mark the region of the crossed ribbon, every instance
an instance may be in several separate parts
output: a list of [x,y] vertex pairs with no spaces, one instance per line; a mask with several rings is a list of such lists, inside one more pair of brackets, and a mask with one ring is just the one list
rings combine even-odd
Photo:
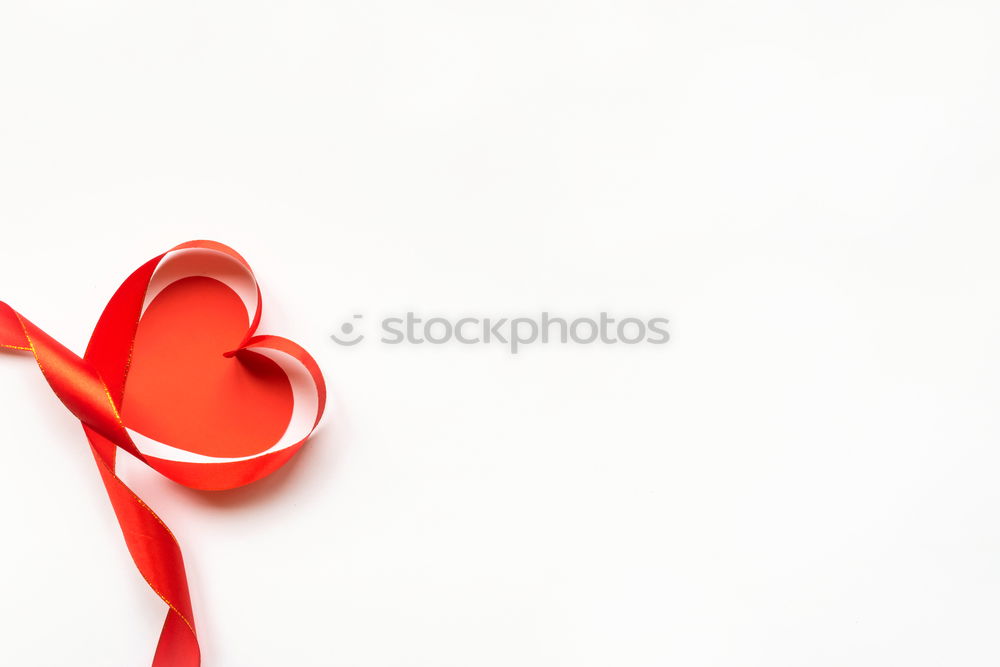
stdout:
[[[322,417],[326,396],[325,384],[318,365],[304,349],[288,339],[269,335],[254,335],[260,320],[261,295],[248,263],[230,247],[212,241],[194,241],[177,246],[147,262],[127,278],[111,299],[96,326],[82,359],[8,306],[0,301],[0,347],[32,353],[43,375],[59,399],[82,424],[129,551],[140,573],[154,592],[169,606],[152,663],[153,667],[199,667],[200,653],[183,560],[178,542],[166,525],[116,474],[116,454],[119,447],[167,477],[194,489],[217,490],[230,489],[258,480],[279,468],[301,448]],[[315,418],[296,434],[291,424],[282,439],[267,451],[251,456],[227,458],[170,456],[171,447],[156,443],[158,448],[139,445],[120,416],[133,343],[154,276],[166,259],[190,252],[210,254],[234,264],[248,276],[256,293],[256,308],[243,342],[226,356],[261,354],[274,359],[287,373],[299,371],[314,392],[307,408],[315,408]]]

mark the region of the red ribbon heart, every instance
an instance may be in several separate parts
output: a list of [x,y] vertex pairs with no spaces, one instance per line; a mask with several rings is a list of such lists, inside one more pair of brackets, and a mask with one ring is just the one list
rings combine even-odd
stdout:
[[303,445],[321,419],[327,391],[319,367],[306,351],[288,339],[255,333],[260,320],[261,295],[248,263],[230,247],[210,241],[193,241],[178,246],[142,265],[123,283],[105,308],[82,359],[0,301],[0,347],[31,352],[54,393],[82,423],[133,561],[149,585],[169,607],[153,660],[153,667],[198,667],[200,654],[182,556],[177,541],[163,522],[114,472],[118,447],[170,478],[193,489],[228,490],[258,480],[285,464]]

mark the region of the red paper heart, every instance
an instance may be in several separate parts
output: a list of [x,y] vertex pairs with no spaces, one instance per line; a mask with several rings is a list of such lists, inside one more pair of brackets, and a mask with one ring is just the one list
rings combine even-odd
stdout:
[[210,277],[192,276],[171,283],[151,301],[139,321],[125,388],[121,417],[128,427],[156,441],[195,453],[219,457],[239,457],[261,453],[278,441],[286,430],[293,408],[292,388],[284,371],[272,360],[250,352],[227,358],[222,354],[239,346],[247,334],[248,316],[243,301],[229,286]]

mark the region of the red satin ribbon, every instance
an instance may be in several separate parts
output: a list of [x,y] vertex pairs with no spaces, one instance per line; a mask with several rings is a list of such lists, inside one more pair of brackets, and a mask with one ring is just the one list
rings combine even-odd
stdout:
[[[308,435],[289,447],[243,460],[200,463],[167,460],[143,454],[132,440],[120,416],[133,343],[152,276],[169,252],[186,249],[201,249],[223,254],[252,274],[246,261],[231,248],[211,241],[193,241],[174,248],[142,265],[124,282],[106,306],[82,359],[8,306],[0,301],[0,347],[31,352],[52,389],[68,409],[81,421],[130,554],[148,585],[169,607],[152,663],[153,667],[199,667],[200,654],[183,561],[178,542],[164,523],[115,473],[115,456],[119,447],[171,479],[195,489],[230,489],[258,480],[279,468],[301,448]],[[276,336],[254,335],[260,319],[260,296],[258,290],[256,311],[243,342],[233,354],[252,354],[255,349],[272,349],[289,355],[304,366],[316,388],[317,410],[313,428],[318,424],[325,405],[326,392],[321,370],[309,354],[294,342]]]

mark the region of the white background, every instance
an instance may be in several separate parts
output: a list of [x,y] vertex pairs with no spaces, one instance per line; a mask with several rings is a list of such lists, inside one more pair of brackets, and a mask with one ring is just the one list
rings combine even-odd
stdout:
[[[139,263],[181,241],[209,237],[235,246],[255,267],[265,293],[264,331],[293,337],[317,355],[332,389],[332,407],[319,434],[290,466],[255,486],[218,495],[192,492],[146,473],[138,488],[184,545],[206,667],[736,667],[997,665],[1000,616],[1000,261],[999,5],[963,1],[504,2],[345,2],[3,3],[0,18],[0,297],[78,352],[117,284]],[[0,665],[137,666],[149,663],[164,611],[132,566],[78,424],[55,399],[29,357],[0,354],[0,518]],[[673,339],[667,346],[531,346],[514,358],[499,346],[336,346],[326,337],[355,312],[374,318],[407,311],[446,315],[666,315]]]

